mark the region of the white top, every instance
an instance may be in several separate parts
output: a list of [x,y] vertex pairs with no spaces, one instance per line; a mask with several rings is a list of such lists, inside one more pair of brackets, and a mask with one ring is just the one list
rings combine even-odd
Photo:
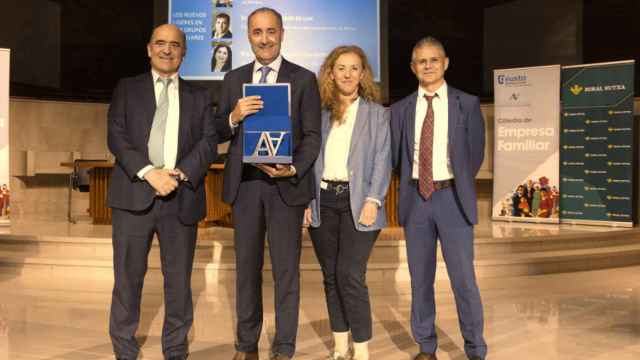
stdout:
[[[179,122],[179,78],[177,73],[170,77],[172,80],[168,87],[168,116],[165,130],[164,145],[164,169],[174,169],[176,165],[178,146]],[[157,105],[161,93],[163,89],[163,83],[156,81],[161,77],[156,71],[152,69],[152,74],[156,103]],[[153,168],[153,165],[148,165],[139,171],[137,174],[139,178],[143,179],[146,173]]]
[[337,122],[333,122],[326,141],[324,157],[324,166],[322,179],[332,181],[349,181],[348,160],[351,141],[359,105],[360,99],[359,97],[346,109],[344,117],[345,121],[342,125]]
[[419,179],[419,164],[420,140],[423,123],[427,112],[428,103],[424,96],[425,94],[431,96],[436,94],[439,96],[432,98],[432,103],[434,114],[434,133],[432,159],[433,181],[439,181],[451,179],[454,177],[452,172],[448,150],[448,98],[447,85],[446,82],[434,93],[429,93],[419,86],[416,104],[414,155],[412,178]]

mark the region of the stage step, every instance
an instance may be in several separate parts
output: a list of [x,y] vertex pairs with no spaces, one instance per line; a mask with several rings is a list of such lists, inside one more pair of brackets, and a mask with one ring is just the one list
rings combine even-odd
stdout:
[[[608,268],[640,264],[640,232],[636,229],[610,229],[545,225],[495,225],[476,228],[476,266],[478,277],[497,277],[551,273]],[[61,272],[81,276],[112,276],[112,249],[108,228],[97,235],[59,235],[0,234],[0,272],[32,272],[36,276],[46,272],[53,275]],[[194,270],[202,273],[208,281],[231,278],[235,273],[235,255],[233,243],[233,230],[226,228],[201,229],[197,245]],[[409,281],[403,231],[398,228],[389,228],[382,232],[373,251],[368,268],[368,281]],[[310,239],[304,231],[301,268],[304,281],[321,281],[321,274]],[[155,240],[149,259],[149,271],[160,274],[159,249]],[[438,278],[447,277],[443,258],[438,254]],[[267,247],[265,251],[265,272],[269,273],[271,269]],[[270,282],[271,274],[265,274],[265,280]]]

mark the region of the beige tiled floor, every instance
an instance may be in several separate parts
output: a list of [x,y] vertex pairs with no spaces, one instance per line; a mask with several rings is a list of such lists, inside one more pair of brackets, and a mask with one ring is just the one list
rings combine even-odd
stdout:
[[[113,359],[107,328],[112,278],[110,267],[101,265],[104,255],[95,249],[110,248],[111,226],[83,224],[71,225],[64,222],[14,222],[11,227],[0,228],[0,237],[12,240],[15,246],[4,248],[0,255],[14,259],[26,256],[37,260],[40,255],[46,258],[35,265],[0,267],[0,360],[45,359]],[[615,269],[550,275],[515,277],[483,277],[479,280],[485,308],[485,334],[489,347],[489,359],[519,360],[640,359],[640,266]],[[233,354],[234,300],[234,284],[232,279],[222,277],[220,281],[201,269],[194,272],[193,284],[196,318],[190,337],[191,360],[231,359]],[[530,246],[553,251],[555,245],[548,240],[560,240],[564,248],[579,239],[587,246],[604,239],[613,229],[581,226],[485,222],[476,227],[476,244],[494,262],[514,251],[528,251]],[[410,334],[410,288],[408,282],[370,281],[374,326],[374,337],[371,344],[372,360],[411,359],[417,348]],[[319,280],[303,283],[296,359],[323,359],[328,353],[331,341],[322,288]],[[143,359],[162,359],[160,339],[163,312],[161,275],[155,271],[149,273],[144,289],[142,321],[139,331]],[[442,360],[465,360],[451,289],[445,279],[436,283],[439,342],[438,358]],[[266,359],[274,329],[272,282],[265,281],[265,320],[260,347],[262,359]],[[231,229],[210,228],[200,230],[200,239],[231,246]],[[77,258],[91,255],[96,257],[94,269],[91,261],[84,261],[81,266],[56,259],[71,256]],[[401,230],[391,229],[381,236],[382,244],[402,238]],[[617,238],[635,240],[636,230],[615,229]],[[36,241],[27,247],[16,246],[22,240]],[[526,249],[517,250],[520,243],[525,243]]]
[[[640,266],[609,270],[513,278],[481,279],[480,284],[484,302],[489,359],[521,360],[536,359],[617,359],[640,359]],[[111,359],[111,347],[107,332],[107,323],[112,281],[110,277],[88,279],[71,275],[43,282],[36,275],[0,274],[0,359],[20,360],[25,359]],[[193,282],[196,318],[191,335],[191,359],[231,359],[233,353],[234,285],[228,281],[217,284],[206,283],[204,277],[196,274]],[[407,283],[371,283],[374,326],[371,360],[410,359],[416,348],[409,333],[410,291]],[[315,284],[303,284],[297,359],[320,359],[327,354],[330,343],[330,334],[321,286]],[[162,359],[160,340],[162,309],[162,287],[160,278],[149,277],[145,285],[142,321],[139,331],[143,359]],[[439,359],[465,360],[451,292],[448,283],[441,281],[436,284],[440,348],[438,352]],[[262,357],[267,358],[269,340],[273,335],[273,295],[271,285],[265,285],[265,322],[260,348]]]

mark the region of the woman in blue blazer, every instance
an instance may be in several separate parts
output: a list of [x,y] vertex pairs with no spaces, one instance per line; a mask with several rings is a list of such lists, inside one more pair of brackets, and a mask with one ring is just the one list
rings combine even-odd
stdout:
[[[384,201],[390,180],[391,168],[389,113],[379,102],[380,92],[373,79],[372,70],[362,49],[356,46],[342,46],[333,50],[324,61],[319,74],[319,85],[323,108],[322,119],[322,147],[314,168],[315,173],[316,195],[305,214],[305,223],[310,225],[309,230],[316,254],[322,268],[327,305],[335,344],[330,359],[342,359],[369,360],[368,343],[372,335],[371,309],[365,275],[369,256],[381,229],[387,225]],[[353,357],[348,344],[349,332],[353,340]]]

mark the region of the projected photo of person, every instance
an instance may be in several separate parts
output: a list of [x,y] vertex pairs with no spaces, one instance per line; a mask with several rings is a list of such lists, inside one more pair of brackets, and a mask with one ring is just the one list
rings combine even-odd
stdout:
[[211,63],[211,72],[226,72],[231,70],[232,58],[232,53],[231,49],[229,45],[225,43],[220,43],[215,46],[212,54]]
[[232,0],[213,0],[215,7],[232,7]]
[[232,34],[230,30],[230,17],[228,14],[221,12],[216,15],[213,23],[212,36],[213,39],[227,39],[232,38]]

